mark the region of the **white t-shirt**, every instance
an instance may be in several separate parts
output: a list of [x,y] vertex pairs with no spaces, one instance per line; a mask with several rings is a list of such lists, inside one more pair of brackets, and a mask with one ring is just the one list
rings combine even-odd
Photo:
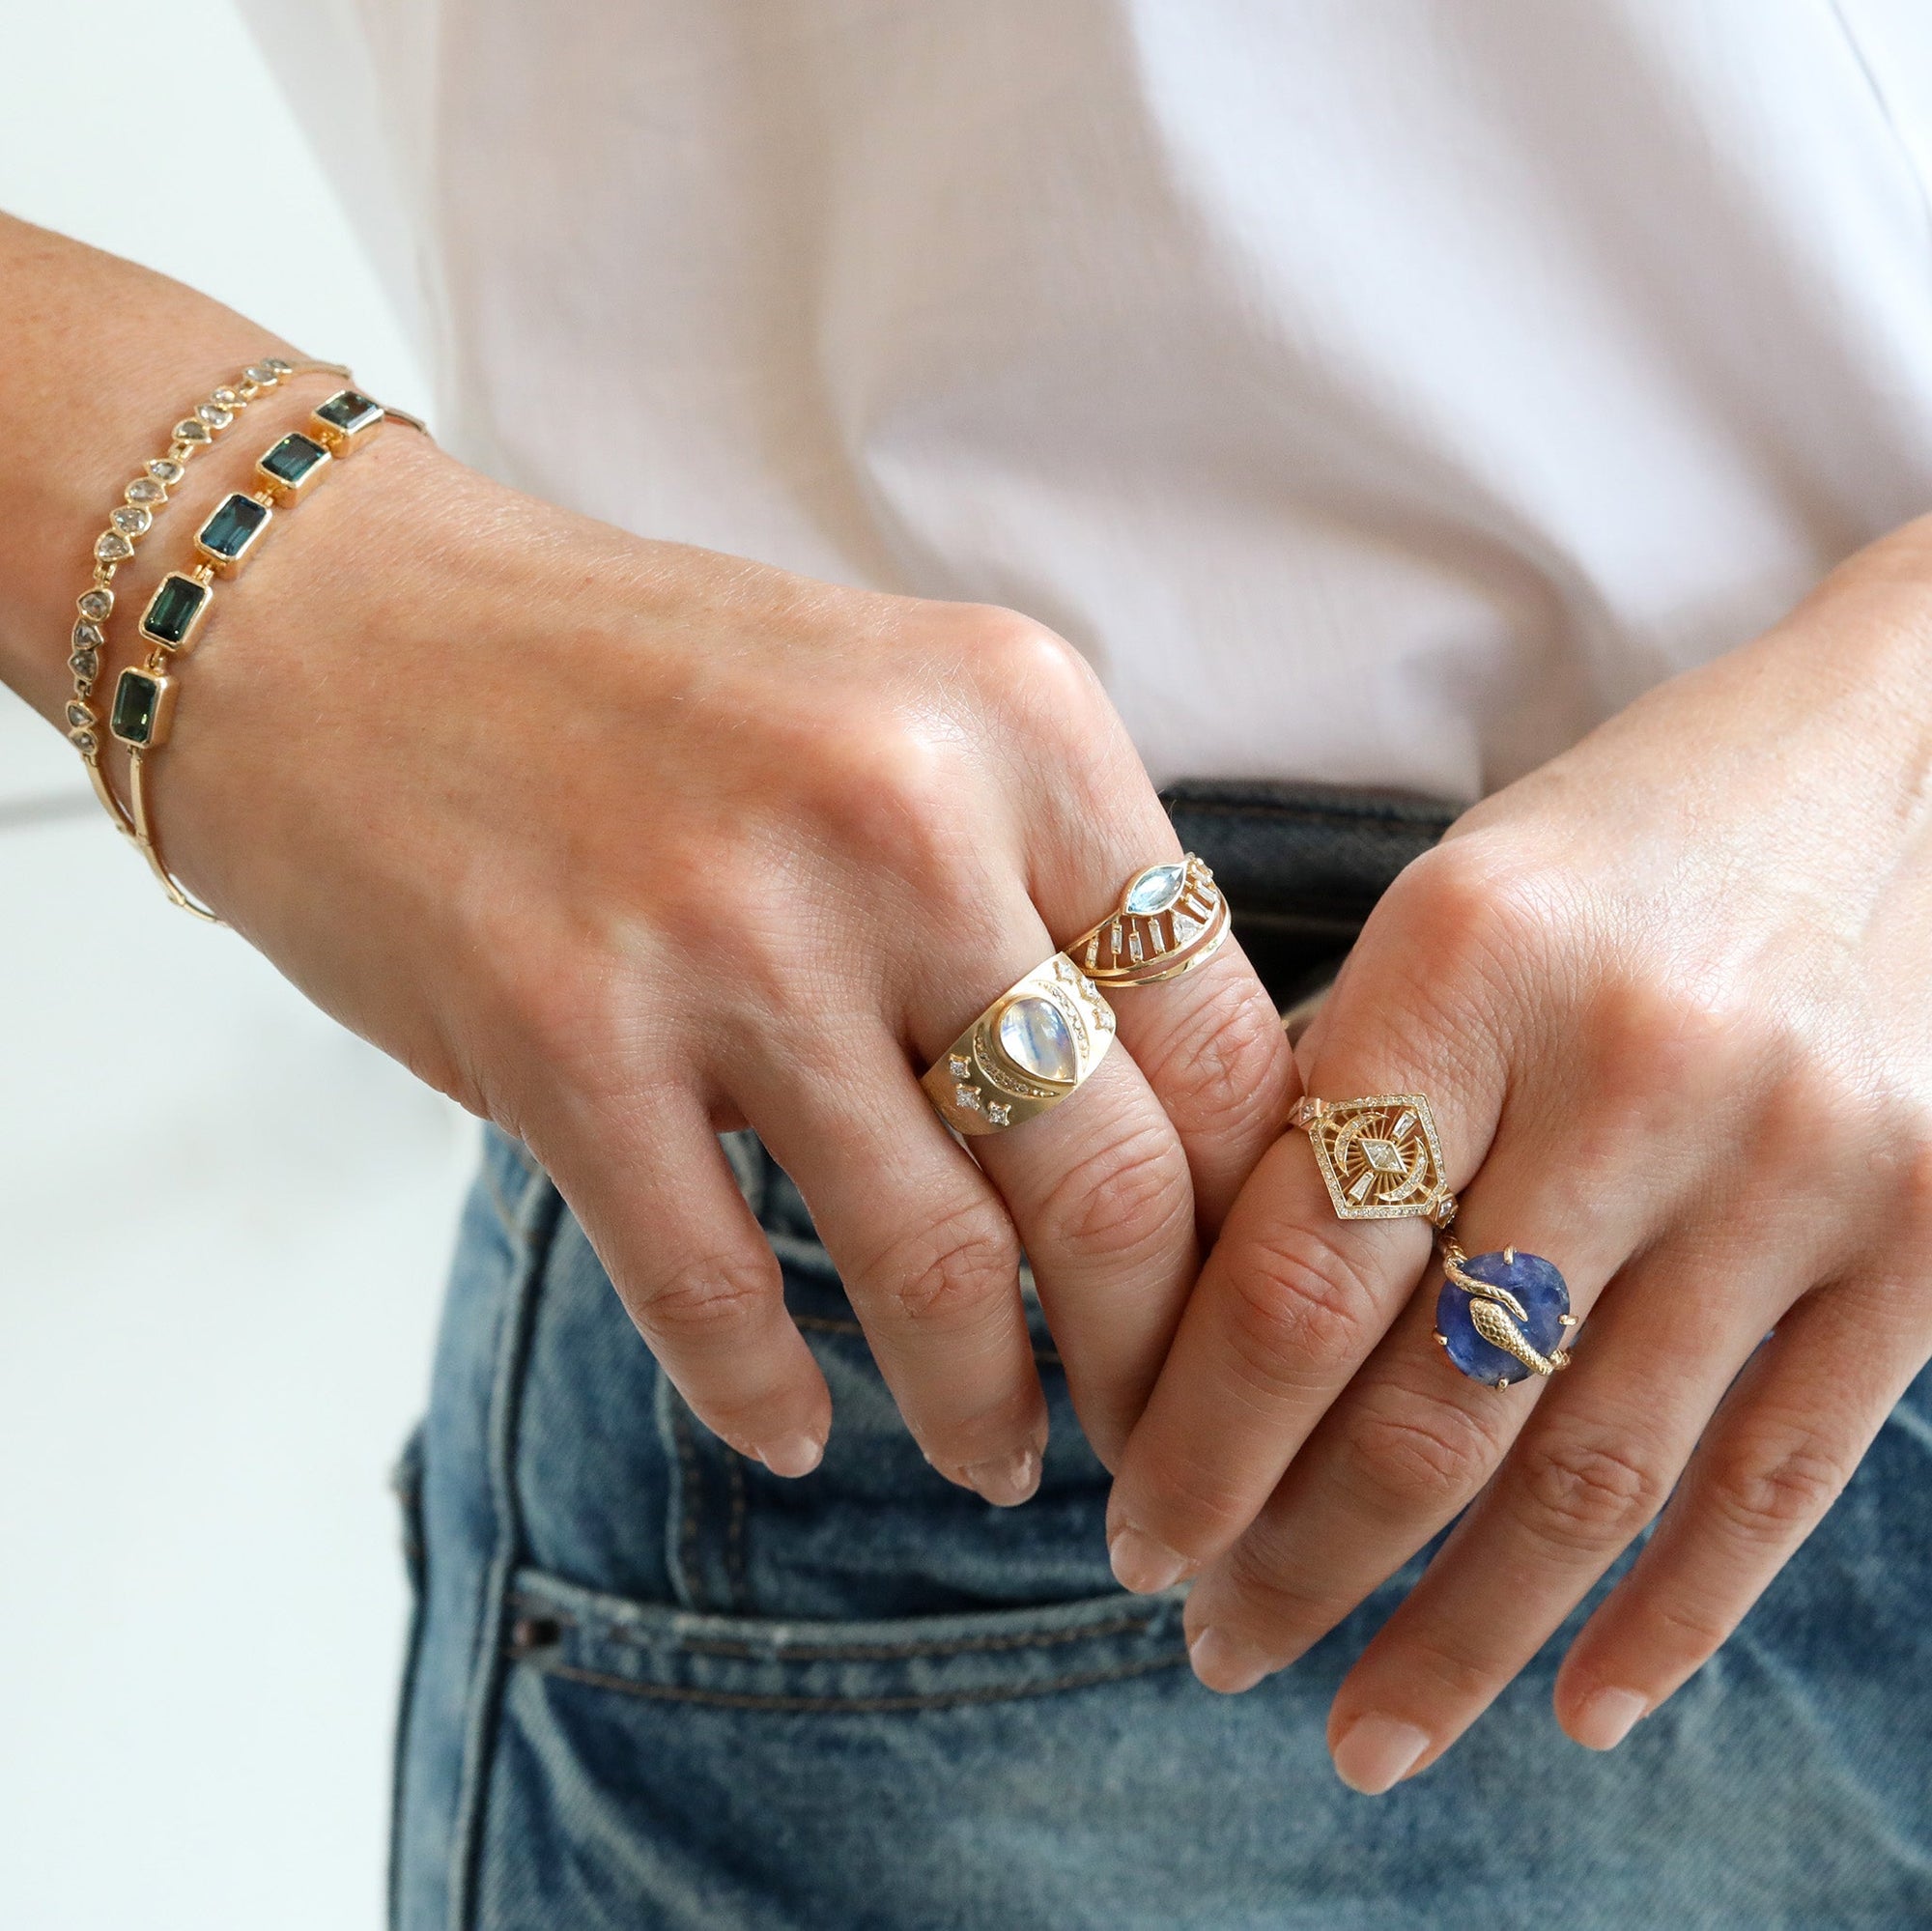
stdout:
[[440,376],[443,440],[509,482],[639,531],[743,553],[840,582],[1013,605],[1056,627],[1096,664],[1155,776],[1293,776],[1471,797],[1539,763],[1652,683],[1734,646],[1775,619],[1836,559],[1932,503],[1932,4],[1918,0],[628,0],[549,7],[524,0],[254,0],[250,12]]

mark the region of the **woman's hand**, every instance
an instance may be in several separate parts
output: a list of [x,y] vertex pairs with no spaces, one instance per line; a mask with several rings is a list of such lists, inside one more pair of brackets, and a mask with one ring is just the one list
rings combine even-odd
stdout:
[[940,1471],[1005,1504],[1036,1487],[1046,1425],[1018,1291],[1024,1242],[1085,1424],[1101,1455],[1115,1456],[1156,1374],[1197,1266],[1197,1222],[1210,1233],[1282,1119],[1292,1068],[1264,990],[1234,946],[1186,980],[1122,998],[1118,1050],[1064,1107],[966,1155],[930,1112],[916,1078],[995,995],[1112,907],[1126,877],[1179,848],[1130,744],[1087,665],[1056,637],[1009,611],[848,591],[724,555],[639,541],[492,485],[398,429],[284,521],[218,608],[184,680],[176,737],[156,769],[156,815],[179,873],[330,1012],[531,1146],[581,1217],[639,1328],[698,1414],[728,1441],[789,1475],[815,1464],[831,1422],[824,1380],[782,1306],[778,1268],[713,1136],[749,1121],[800,1185],[915,1435]]
[[1670,1498],[1655,1535],[1576,1640],[1555,1688],[1558,1718],[1577,1742],[1608,1748],[1709,1658],[1831,1504],[1932,1344],[1932,525],[1918,524],[1853,560],[1782,626],[1744,651],[1659,689],[1543,770],[1487,800],[1401,879],[1375,914],[1299,1054],[1309,1093],[1331,1099],[1417,1090],[1432,1098],[1468,1252],[1514,1246],[1555,1262],[1586,1320],[1567,1373],[1499,1390],[1461,1377],[1431,1338],[1438,1281],[1423,1220],[1338,1221],[1304,1135],[1287,1135],[1265,1155],[1229,1217],[1115,1485],[1109,1536],[1122,1579],[1146,1588],[1205,1569],[1186,1611],[1195,1669],[1210,1687],[1234,1691],[1293,1661],[1464,1508],[1463,1520],[1340,1688],[1329,1730],[1339,1771],[1376,1792],[1435,1761]]

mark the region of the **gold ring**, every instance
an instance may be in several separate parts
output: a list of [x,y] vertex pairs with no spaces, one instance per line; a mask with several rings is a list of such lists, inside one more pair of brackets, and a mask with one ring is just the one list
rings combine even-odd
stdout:
[[1513,1247],[1470,1257],[1448,1232],[1460,1206],[1446,1183],[1433,1113],[1424,1095],[1407,1093],[1330,1101],[1304,1095],[1293,1109],[1288,1124],[1307,1131],[1334,1210],[1343,1219],[1421,1216],[1440,1231],[1443,1284],[1438,1293],[1435,1336],[1450,1361],[1463,1375],[1501,1390],[1532,1375],[1546,1378],[1570,1365],[1569,1343],[1579,1321],[1571,1312],[1567,1283],[1551,1262]]
[[1051,1109],[1078,1089],[1097,1066],[1115,1036],[1115,1015],[1091,980],[1063,955],[1057,954],[1024,976],[986,1008],[923,1076],[921,1084],[943,1122],[964,1135],[999,1132]]
[[1116,910],[1065,948],[1065,954],[1102,988],[1112,989],[1156,983],[1181,976],[1207,961],[1223,943],[1230,928],[1229,906],[1206,863],[1188,853],[1179,861],[1159,864],[1138,872],[1123,889]]
[[1288,1124],[1307,1131],[1336,1215],[1344,1219],[1422,1216],[1445,1230],[1455,1218],[1458,1203],[1446,1183],[1435,1127],[1428,1101],[1420,1094],[1408,1093],[1332,1101],[1305,1096],[1296,1102]]

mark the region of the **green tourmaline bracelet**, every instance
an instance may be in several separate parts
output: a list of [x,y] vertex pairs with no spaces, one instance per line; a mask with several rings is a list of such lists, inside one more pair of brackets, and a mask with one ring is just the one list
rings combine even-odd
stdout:
[[[143,663],[121,671],[107,722],[113,737],[128,749],[130,809],[124,811],[99,771],[96,715],[89,709],[88,745],[81,747],[104,804],[141,850],[171,901],[201,919],[219,923],[214,914],[195,901],[173,877],[158,849],[148,794],[147,759],[169,739],[180,680],[169,667],[191,651],[213,604],[213,579],[236,576],[258,549],[277,510],[295,503],[334,466],[373,438],[385,420],[396,420],[428,434],[419,418],[376,403],[349,386],[316,407],[303,430],[282,436],[255,465],[256,489],[228,495],[202,525],[193,542],[197,558],[188,570],[168,573],[151,598],[137,627],[148,648]],[[278,383],[300,370],[271,360],[248,371],[248,380],[269,372]],[[338,365],[310,364],[304,368],[348,376]]]

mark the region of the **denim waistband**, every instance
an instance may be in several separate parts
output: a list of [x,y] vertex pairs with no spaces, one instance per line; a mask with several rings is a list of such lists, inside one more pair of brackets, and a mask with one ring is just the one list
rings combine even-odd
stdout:
[[1169,787],[1162,800],[1183,844],[1210,865],[1230,902],[1236,935],[1283,1009],[1328,980],[1381,895],[1405,866],[1435,844],[1463,807],[1401,793],[1257,781],[1187,781]]

